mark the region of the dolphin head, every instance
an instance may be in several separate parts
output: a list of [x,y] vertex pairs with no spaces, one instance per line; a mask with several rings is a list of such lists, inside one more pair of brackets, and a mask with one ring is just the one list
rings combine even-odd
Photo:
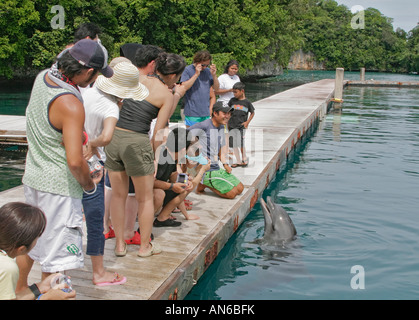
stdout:
[[297,233],[294,225],[291,219],[287,213],[280,205],[276,204],[272,201],[271,197],[267,196],[267,203],[261,198],[260,202],[264,216],[265,224],[264,240],[271,242],[285,242],[293,239]]

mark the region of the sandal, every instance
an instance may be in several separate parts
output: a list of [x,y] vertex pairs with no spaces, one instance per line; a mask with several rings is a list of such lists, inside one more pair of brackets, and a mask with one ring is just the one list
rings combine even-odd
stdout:
[[117,257],[124,257],[127,253],[127,243],[124,243],[125,247],[124,245],[124,250],[122,251],[117,251],[115,247],[115,249],[114,252]]
[[137,231],[135,231],[134,236],[132,238],[125,240],[125,243],[131,245],[140,245],[141,243],[141,237],[139,232]]
[[158,244],[154,244],[150,242],[151,247],[152,247],[150,251],[146,253],[140,253],[136,254],[140,257],[144,257],[143,258],[152,256],[153,255],[160,254],[162,251],[159,245]]
[[[129,245],[140,245],[141,243],[141,236],[138,228],[136,232],[135,230],[134,236],[132,238],[125,240],[125,243]],[[150,241],[152,241],[154,239],[154,235],[152,234],[151,233]]]
[[115,233],[112,227],[113,226],[109,226],[109,230],[105,235],[105,239],[115,238]]
[[108,282],[102,282],[94,284],[97,286],[102,286],[119,285],[123,284],[127,281],[126,277],[122,277],[117,273],[115,271],[114,275],[114,279],[113,280]]
[[185,199],[184,202],[185,207],[187,211],[192,210],[192,201],[188,200]]
[[236,168],[242,165],[240,164],[235,163],[231,165],[231,168]]

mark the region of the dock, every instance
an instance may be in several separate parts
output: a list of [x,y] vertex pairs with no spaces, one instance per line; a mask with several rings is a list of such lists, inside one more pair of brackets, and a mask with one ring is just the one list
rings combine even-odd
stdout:
[[387,81],[371,80],[357,81],[353,80],[351,81],[347,81],[346,84],[348,86],[375,87],[393,87],[400,88],[398,87],[409,88],[419,88],[419,81],[402,81],[404,82],[396,81]]
[[0,115],[0,144],[5,145],[27,145],[26,134],[26,116]]
[[[255,115],[246,134],[246,145],[249,162],[248,168],[238,167],[233,169],[233,173],[243,182],[245,189],[241,195],[232,200],[222,199],[207,189],[202,196],[192,192],[188,198],[194,202],[192,212],[200,216],[199,220],[185,221],[182,215],[177,214],[177,219],[183,224],[176,228],[152,228],[156,243],[160,244],[163,250],[161,254],[147,258],[137,257],[138,246],[129,245],[126,257],[115,257],[114,252],[114,239],[106,240],[104,260],[105,266],[109,271],[119,272],[128,278],[127,284],[117,286],[95,287],[92,283],[90,258],[85,255],[85,265],[83,269],[69,271],[78,300],[182,300],[207,269],[252,209],[278,171],[286,165],[288,157],[302,140],[310,137],[316,124],[327,112],[333,98],[335,79],[327,79],[306,84],[277,94],[255,102]],[[12,201],[24,201],[23,187],[20,186],[0,193],[0,205]],[[30,274],[30,283],[40,281],[40,266],[36,262]],[[0,115],[0,129],[3,129],[1,119]]]

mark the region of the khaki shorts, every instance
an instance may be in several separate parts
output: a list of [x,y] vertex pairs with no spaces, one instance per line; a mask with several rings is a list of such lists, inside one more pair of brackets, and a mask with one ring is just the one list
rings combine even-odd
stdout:
[[83,224],[82,201],[79,199],[39,191],[25,185],[24,188],[26,203],[39,207],[45,213],[47,220],[46,229],[35,246],[29,253],[30,258],[40,263],[42,272],[48,273],[52,273],[75,269],[83,268],[84,264],[83,245],[82,239],[83,233]]
[[154,173],[154,154],[149,137],[145,134],[121,130],[116,128],[111,143],[105,147],[106,159],[105,168],[112,171],[126,171],[128,176],[146,176]]

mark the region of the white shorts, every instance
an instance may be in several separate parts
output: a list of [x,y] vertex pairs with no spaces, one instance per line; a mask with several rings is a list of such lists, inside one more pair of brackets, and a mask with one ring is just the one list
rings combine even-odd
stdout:
[[82,241],[83,231],[83,224],[82,201],[78,199],[39,191],[25,185],[24,192],[27,203],[41,208],[45,214],[47,219],[47,223],[45,231],[38,240],[36,245],[29,253],[30,258],[40,263],[42,272],[51,273],[60,272],[73,269],[82,268],[84,264],[83,245]]

